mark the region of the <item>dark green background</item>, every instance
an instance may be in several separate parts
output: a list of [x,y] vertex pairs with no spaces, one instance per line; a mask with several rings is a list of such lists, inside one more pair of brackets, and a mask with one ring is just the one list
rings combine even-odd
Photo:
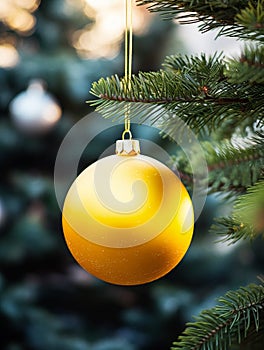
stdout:
[[[80,268],[70,254],[65,244],[61,227],[61,214],[55,198],[53,184],[53,169],[58,148],[67,132],[74,123],[91,111],[85,101],[92,98],[89,92],[92,81],[115,73],[123,75],[122,51],[114,60],[81,60],[70,45],[64,29],[77,29],[90,20],[80,13],[78,19],[74,16],[63,16],[60,10],[62,0],[43,0],[36,13],[37,23],[34,33],[26,37],[13,32],[17,39],[21,59],[20,64],[11,69],[0,69],[0,200],[5,212],[5,219],[0,228],[0,350],[152,350],[168,349],[177,336],[184,329],[184,324],[203,309],[214,305],[216,298],[228,290],[256,280],[263,262],[263,243],[257,241],[253,244],[241,243],[232,250],[221,244],[215,245],[216,238],[208,232],[214,216],[227,211],[230,204],[224,198],[210,197],[196,226],[193,243],[181,264],[161,280],[143,286],[127,287],[109,285],[94,278]],[[56,97],[63,109],[62,119],[49,133],[42,135],[28,135],[15,128],[9,115],[9,103],[18,93],[25,90],[31,78],[43,78],[47,83],[49,91]],[[134,71],[158,69],[165,54],[173,25],[169,22],[162,22],[155,16],[146,35],[135,38],[135,57]],[[80,170],[95,160],[103,146],[108,147],[119,135],[115,129],[97,137],[83,155]],[[136,137],[150,137],[150,132],[145,128],[136,130]],[[0,22],[0,34],[3,39],[10,29]],[[163,142],[163,146],[171,147],[155,133],[151,137],[156,142]],[[33,44],[37,48],[33,56],[29,49]],[[182,47],[175,45],[175,50],[181,51]]]

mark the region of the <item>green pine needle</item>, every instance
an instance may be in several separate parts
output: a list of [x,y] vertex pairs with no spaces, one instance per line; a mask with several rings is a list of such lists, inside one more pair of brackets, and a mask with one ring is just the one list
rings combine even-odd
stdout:
[[244,49],[239,59],[234,59],[230,60],[227,69],[225,73],[228,78],[229,82],[239,84],[247,82],[250,84],[264,84],[264,46],[248,45]]
[[221,237],[220,242],[227,242],[230,244],[234,244],[240,240],[255,239],[260,236],[264,239],[264,181],[263,179],[248,188],[246,193],[240,196],[236,199],[231,217],[215,219],[215,223],[211,226],[211,232],[220,236]]
[[137,5],[149,5],[148,9],[152,12],[160,12],[165,19],[170,19],[175,18],[182,24],[186,24],[199,22],[200,24],[199,28],[202,33],[214,29],[219,29],[218,36],[225,35],[225,36],[238,37],[241,39],[248,39],[262,41],[264,40],[264,0],[253,0],[249,1],[245,0],[228,0],[224,1],[220,0],[209,1],[203,0],[195,0],[197,1],[187,0],[180,1],[174,0],[137,0]]
[[188,323],[187,327],[179,337],[177,342],[173,343],[172,350],[222,350],[231,349],[233,344],[243,344],[250,337],[259,335],[264,343],[263,322],[264,324],[264,287],[262,282],[260,285],[255,284],[251,284],[246,287],[243,287],[235,291],[230,291],[218,299],[218,305],[210,309],[202,311],[200,315],[195,318],[195,322]]
[[[233,141],[223,140],[220,143],[204,141],[201,143],[208,166],[209,174],[209,184],[208,193],[221,193],[225,195],[225,198],[233,197],[245,193],[249,186],[255,185],[264,175],[264,136],[258,134],[254,137],[248,138],[246,143],[242,145]],[[177,151],[179,152],[170,159],[170,166],[180,171],[182,180],[189,189],[192,185],[192,171],[183,151]],[[199,170],[199,164],[197,164],[195,170],[197,173]],[[252,196],[252,202],[254,199],[256,193],[255,191]],[[260,190],[259,186],[255,189]]]
[[209,187],[210,193],[217,192],[223,192],[229,195],[244,192],[250,186],[256,183],[264,175],[264,138],[261,134],[257,136],[247,139],[247,144],[241,145],[231,141],[223,141],[219,144],[206,142],[203,145],[206,155],[209,171]]
[[164,65],[166,69],[155,72],[142,72],[137,75],[133,75],[130,90],[128,89],[124,78],[120,78],[116,75],[105,79],[101,78],[98,82],[93,83],[91,93],[100,99],[90,102],[104,117],[122,121],[124,114],[125,104],[131,108],[131,118],[144,120],[153,118],[153,109],[158,107],[160,115],[155,114],[159,122],[157,126],[167,134],[173,137],[173,129],[176,125],[172,114],[176,115],[197,131],[203,130],[214,130],[220,127],[225,119],[232,120],[233,127],[240,124],[248,119],[252,122],[264,119],[263,85],[249,84],[245,82],[234,85],[225,75],[225,71],[230,71],[222,55],[215,55],[208,58],[203,54],[197,57],[193,56],[189,58],[182,55],[171,56],[166,59]]
[[264,179],[259,180],[254,186],[250,186],[245,194],[239,197],[236,201],[234,207],[233,216],[236,220],[241,222],[251,228],[256,232],[264,236]]
[[232,217],[225,217],[221,218],[217,218],[214,223],[211,227],[210,232],[218,236],[219,238],[218,242],[225,242],[229,244],[229,245],[234,244],[242,240],[252,240],[258,237],[260,235],[252,228],[254,227],[246,225],[242,222],[237,220]]

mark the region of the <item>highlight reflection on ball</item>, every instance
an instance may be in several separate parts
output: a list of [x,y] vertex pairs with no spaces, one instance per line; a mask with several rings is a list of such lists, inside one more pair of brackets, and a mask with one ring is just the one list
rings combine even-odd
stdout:
[[146,283],[160,278],[176,266],[184,256],[191,242],[194,222],[192,202],[185,187],[174,173],[163,164],[152,158],[140,155],[128,156],[113,155],[99,160],[84,170],[73,183],[66,197],[63,210],[63,228],[66,241],[71,253],[81,266],[90,273],[103,280],[111,283],[125,285],[134,285]]

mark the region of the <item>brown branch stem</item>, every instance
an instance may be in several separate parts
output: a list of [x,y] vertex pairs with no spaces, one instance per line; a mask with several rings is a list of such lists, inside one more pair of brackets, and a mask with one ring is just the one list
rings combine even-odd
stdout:
[[253,155],[253,154],[250,155],[241,157],[241,158],[238,157],[233,160],[227,160],[229,161],[223,160],[218,163],[216,163],[209,165],[208,166],[208,171],[212,171],[220,169],[224,169],[225,167],[229,167],[237,165],[242,163],[260,159],[263,158],[263,157],[257,154]]
[[176,102],[180,102],[185,103],[185,102],[204,103],[213,102],[220,105],[226,105],[235,103],[240,104],[244,104],[249,102],[250,101],[246,98],[235,98],[221,97],[217,98],[208,96],[208,95],[204,98],[181,97],[175,98],[176,97],[170,98],[141,98],[122,96],[115,96],[117,95],[110,96],[106,94],[100,94],[99,97],[101,99],[112,101],[126,102],[147,103],[163,104]]

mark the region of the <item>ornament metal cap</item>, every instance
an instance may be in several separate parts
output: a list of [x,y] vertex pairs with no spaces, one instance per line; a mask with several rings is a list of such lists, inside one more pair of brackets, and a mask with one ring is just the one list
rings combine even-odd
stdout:
[[116,143],[116,154],[122,156],[134,156],[140,154],[140,145],[138,140],[130,139],[125,139],[121,140],[117,140]]

